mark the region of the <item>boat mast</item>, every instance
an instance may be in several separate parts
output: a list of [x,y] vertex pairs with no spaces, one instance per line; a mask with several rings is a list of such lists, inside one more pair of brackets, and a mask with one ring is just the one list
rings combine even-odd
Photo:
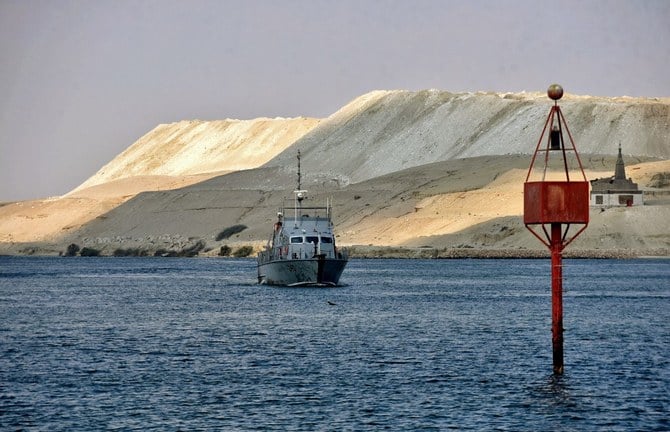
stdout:
[[297,225],[298,227],[299,216],[302,217],[301,210],[301,206],[302,202],[306,195],[306,191],[301,189],[301,164],[300,166],[301,154],[299,149],[298,151],[297,157],[298,163],[298,170],[297,179],[298,181],[297,188],[294,192],[295,206],[294,204],[295,218],[295,225],[297,229]]
[[298,185],[297,190],[300,191],[301,189],[301,168],[300,161],[301,157],[300,150],[298,150],[297,158],[298,162],[298,173],[297,171]]

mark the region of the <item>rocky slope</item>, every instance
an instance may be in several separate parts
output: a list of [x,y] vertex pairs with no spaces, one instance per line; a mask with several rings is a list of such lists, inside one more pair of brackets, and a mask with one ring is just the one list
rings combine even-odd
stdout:
[[[56,200],[13,203],[0,208],[0,253],[57,253],[70,243],[96,248],[108,254],[119,248],[143,248],[148,251],[187,248],[197,243],[215,253],[222,244],[261,244],[268,234],[277,206],[295,185],[297,149],[302,152],[304,184],[318,201],[332,196],[336,205],[336,223],[342,244],[396,246],[437,250],[454,249],[469,251],[491,250],[536,251],[544,248],[522,225],[522,183],[551,103],[544,94],[456,94],[431,90],[422,92],[378,91],[361,96],[326,119],[261,119],[254,121],[188,122],[159,126],[132,145],[73,192]],[[649,206],[592,212],[592,225],[570,248],[585,251],[631,251],[635,254],[667,254],[670,244],[668,185],[660,180],[670,173],[670,99],[597,98],[567,96],[560,102],[590,178],[612,175],[618,144],[622,145],[629,175],[647,190]],[[216,241],[217,233],[236,224],[247,227],[232,238]]]

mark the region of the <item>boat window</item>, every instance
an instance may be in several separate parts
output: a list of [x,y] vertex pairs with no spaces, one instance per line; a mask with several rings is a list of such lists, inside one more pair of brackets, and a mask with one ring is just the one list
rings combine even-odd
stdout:
[[326,237],[322,236],[321,238],[321,242],[324,243],[332,243],[332,238],[330,237]]
[[318,243],[318,236],[306,236],[306,243]]
[[302,237],[291,237],[290,240],[291,243],[294,244],[298,243],[302,243],[303,241]]

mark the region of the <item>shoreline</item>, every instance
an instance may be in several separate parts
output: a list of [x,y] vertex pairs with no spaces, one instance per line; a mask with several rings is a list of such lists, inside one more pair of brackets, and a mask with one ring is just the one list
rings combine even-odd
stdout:
[[[355,245],[341,247],[347,250],[350,259],[441,259],[445,260],[454,259],[547,259],[551,257],[548,249],[490,249],[468,248],[438,248],[422,247],[418,248],[395,246]],[[563,253],[564,259],[670,259],[670,249],[663,248],[655,249],[573,249],[567,248]],[[129,256],[167,258],[177,256],[199,258],[255,258],[258,248],[247,244],[240,243],[235,245],[236,249],[248,248],[248,253],[244,255],[231,254],[227,256],[221,256],[217,253],[219,246],[203,248],[192,254],[157,255],[155,250],[149,244],[144,247],[138,244],[133,250],[138,253],[124,255]],[[45,245],[25,244],[18,248],[16,244],[9,248],[0,248],[0,256],[32,256],[37,257],[60,256],[66,256],[64,247],[49,244]],[[92,256],[109,257],[123,256],[105,252]]]
[[[481,249],[457,248],[431,249],[427,248],[419,249],[411,249],[375,247],[366,247],[367,251],[353,246],[350,250],[350,258],[369,259],[383,259],[387,258],[406,259],[528,259],[547,259],[551,257],[549,250],[511,249]],[[658,258],[670,258],[670,250],[665,249],[653,250],[573,250],[567,249],[563,254],[563,258],[570,259],[621,259]]]

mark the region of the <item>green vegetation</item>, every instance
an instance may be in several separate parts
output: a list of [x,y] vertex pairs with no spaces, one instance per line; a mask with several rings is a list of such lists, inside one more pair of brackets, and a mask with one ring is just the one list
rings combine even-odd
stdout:
[[222,245],[218,254],[220,256],[230,256],[230,255],[232,251],[231,247],[227,245]]
[[125,249],[123,248],[119,248],[113,251],[113,256],[118,257],[141,257],[148,256],[148,252],[146,250],[139,248],[129,248]]
[[177,256],[188,257],[192,257],[198,255],[200,251],[202,251],[205,247],[205,243],[203,240],[199,239],[194,245],[186,247],[179,252],[181,253]]
[[233,253],[233,256],[238,258],[247,257],[253,253],[253,247],[251,246],[243,246],[239,248]]
[[100,256],[100,251],[96,249],[87,247],[83,247],[80,252],[80,256],[84,257],[99,256]]
[[79,251],[80,251],[80,247],[76,244],[72,243],[73,244],[68,245],[64,254],[64,256],[69,256],[67,257],[76,256]]

